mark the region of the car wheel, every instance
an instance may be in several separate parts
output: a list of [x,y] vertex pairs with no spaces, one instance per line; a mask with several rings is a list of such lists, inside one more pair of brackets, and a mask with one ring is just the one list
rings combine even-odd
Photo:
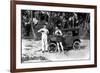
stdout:
[[51,43],[50,45],[49,43],[48,49],[50,53],[55,52],[56,52],[57,48],[57,45],[55,43]]
[[80,49],[80,41],[75,41],[73,44],[73,48],[74,50],[79,49]]

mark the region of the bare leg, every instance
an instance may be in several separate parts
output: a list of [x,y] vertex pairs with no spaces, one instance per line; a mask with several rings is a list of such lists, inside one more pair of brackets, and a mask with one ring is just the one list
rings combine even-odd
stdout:
[[64,53],[64,51],[63,46],[61,41],[60,43],[61,49]]
[[60,52],[60,50],[59,43],[57,43],[58,52]]

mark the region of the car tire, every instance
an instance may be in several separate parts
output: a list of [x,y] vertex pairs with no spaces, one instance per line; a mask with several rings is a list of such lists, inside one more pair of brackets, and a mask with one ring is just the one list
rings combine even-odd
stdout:
[[80,41],[74,41],[73,45],[73,49],[76,50],[76,49],[80,49]]
[[57,45],[54,43],[50,43],[48,47],[49,52],[51,53],[56,52],[57,49]]

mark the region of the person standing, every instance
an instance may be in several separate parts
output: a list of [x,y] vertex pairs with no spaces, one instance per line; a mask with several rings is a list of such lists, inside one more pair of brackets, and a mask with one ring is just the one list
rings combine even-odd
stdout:
[[59,52],[60,52],[60,48],[61,46],[61,50],[64,51],[62,43],[62,37],[61,36],[63,35],[61,31],[57,26],[55,29],[55,34],[57,37],[57,47]]
[[48,44],[47,39],[47,35],[49,32],[47,28],[46,29],[46,25],[44,25],[43,28],[42,28],[39,30],[37,31],[42,33],[41,42],[42,40],[42,52],[49,50],[48,49]]

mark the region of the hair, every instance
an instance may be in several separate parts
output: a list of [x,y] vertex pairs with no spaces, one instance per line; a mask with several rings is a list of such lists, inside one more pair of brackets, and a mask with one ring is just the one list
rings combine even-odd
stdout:
[[45,23],[43,26],[44,27],[45,26],[46,27]]

